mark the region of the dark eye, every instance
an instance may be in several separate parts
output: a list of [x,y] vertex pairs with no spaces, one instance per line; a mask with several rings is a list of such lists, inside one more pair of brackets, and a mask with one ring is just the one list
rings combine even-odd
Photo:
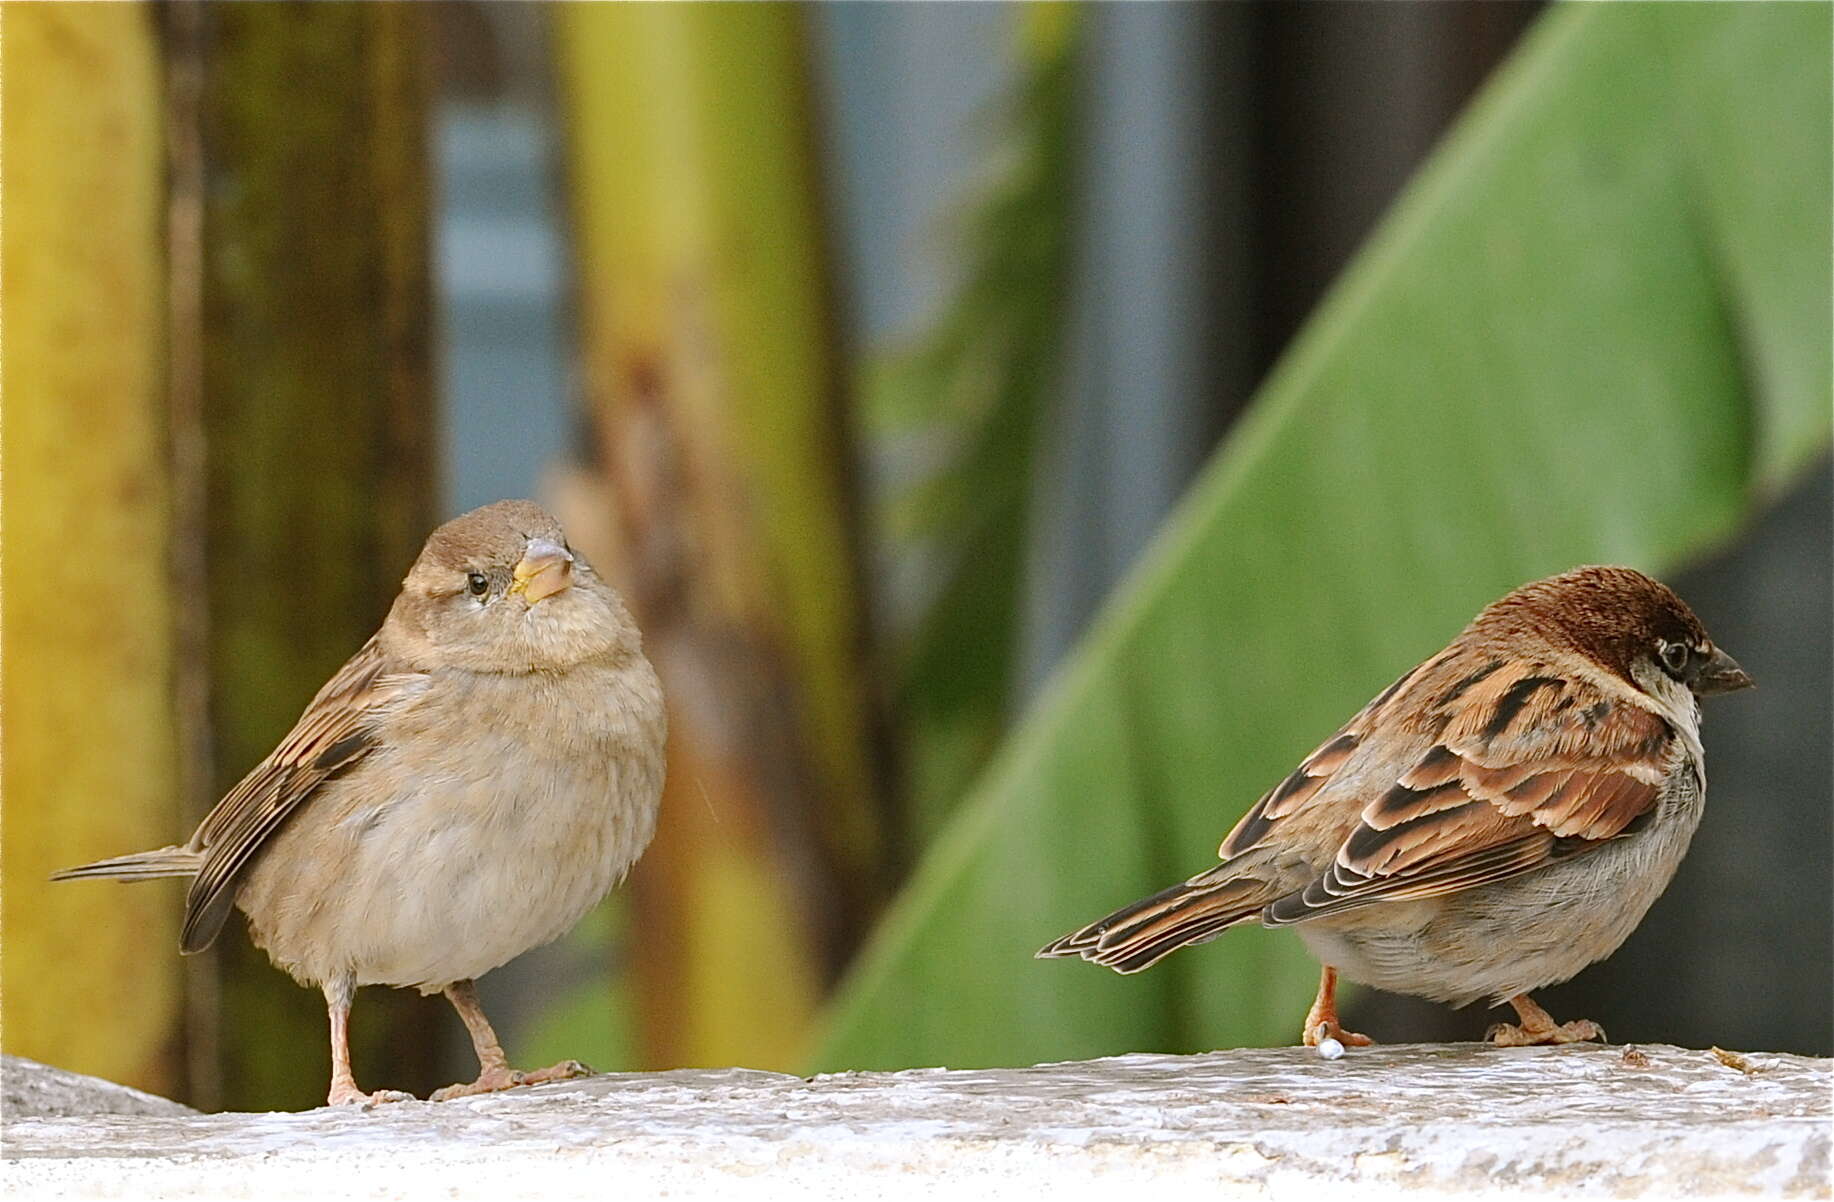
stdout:
[[489,591],[489,580],[483,573],[473,571],[467,576],[467,584],[468,590],[472,596],[481,597]]
[[1678,677],[1687,667],[1689,660],[1689,650],[1685,644],[1665,642],[1660,644],[1659,653],[1664,668],[1672,675]]

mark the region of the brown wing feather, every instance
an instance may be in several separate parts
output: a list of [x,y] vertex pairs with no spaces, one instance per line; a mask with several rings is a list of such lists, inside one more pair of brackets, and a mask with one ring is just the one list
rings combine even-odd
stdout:
[[1514,664],[1461,676],[1429,723],[1442,733],[1387,791],[1367,804],[1323,875],[1268,906],[1265,919],[1276,926],[1383,900],[1417,900],[1494,882],[1591,849],[1630,830],[1654,808],[1675,754],[1676,734],[1661,716],[1623,700],[1614,700],[1592,683],[1544,674],[1529,665]]
[[[1224,839],[1218,850],[1223,860],[1232,859],[1260,845],[1276,823],[1303,809],[1356,754],[1370,731],[1380,723],[1398,697],[1415,691],[1441,674],[1452,653],[1445,651],[1403,674],[1367,704],[1331,738],[1307,756],[1296,770],[1257,801]],[[1477,679],[1501,666],[1500,660],[1479,671]]]
[[419,674],[390,672],[373,637],[317,694],[282,743],[210,811],[192,841],[205,857],[189,891],[180,949],[188,954],[206,948],[219,932],[233,904],[236,884],[247,867],[276,830],[320,785],[358,762],[374,743],[376,719],[388,708],[419,688],[426,678]]
[[1230,926],[1254,919],[1271,894],[1263,883],[1251,878],[1230,878],[1221,866],[1124,907],[1046,946],[1036,954],[1040,958],[1077,956],[1128,974],[1144,969],[1180,947],[1209,940]]
[[1257,918],[1277,926],[1378,902],[1416,900],[1464,890],[1535,870],[1629,832],[1652,810],[1677,753],[1677,737],[1664,718],[1597,684],[1501,656],[1489,644],[1456,643],[1395,681],[1249,809],[1218,849],[1223,863],[1178,885],[1121,909],[1045,947],[1040,956],[1079,956],[1129,973],[1144,968],[1178,947],[1212,938],[1230,926]]
[[1261,797],[1225,838],[1219,849],[1219,856],[1227,861],[1258,845],[1279,820],[1299,810],[1317,794],[1334,773],[1345,764],[1361,742],[1362,735],[1358,721],[1354,720],[1330,740],[1310,754],[1293,773]]

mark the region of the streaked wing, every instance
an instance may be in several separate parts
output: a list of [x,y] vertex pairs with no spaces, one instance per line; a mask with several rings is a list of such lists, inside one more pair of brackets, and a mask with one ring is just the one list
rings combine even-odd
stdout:
[[238,879],[274,832],[321,784],[354,766],[374,745],[379,717],[424,686],[427,677],[418,673],[389,672],[373,637],[318,693],[281,744],[216,805],[203,822],[194,840],[206,857],[189,891],[180,947],[186,953],[202,950],[215,938],[232,907]]
[[[1586,681],[1550,674],[1526,663],[1461,665],[1449,659],[1421,685],[1442,690],[1429,706],[1408,705],[1436,734],[1391,785],[1366,803],[1328,868],[1315,880],[1269,905],[1264,916],[1270,924],[1291,923],[1379,901],[1420,900],[1500,880],[1579,854],[1634,830],[1653,810],[1679,749],[1676,733],[1664,718]],[[1330,781],[1326,779],[1294,791],[1316,797]]]
[[1259,846],[1279,823],[1306,808],[1354,757],[1371,731],[1381,724],[1398,696],[1423,677],[1431,677],[1445,656],[1441,655],[1407,672],[1379,694],[1330,739],[1307,756],[1291,774],[1258,800],[1223,840],[1218,853],[1226,862]]
[[[1292,922],[1375,901],[1420,899],[1499,880],[1584,851],[1630,830],[1652,810],[1678,749],[1676,733],[1663,718],[1586,680],[1554,674],[1536,665],[1490,657],[1470,649],[1450,648],[1397,680],[1249,810],[1218,849],[1225,861],[1275,846],[1327,865],[1317,877],[1267,907],[1269,922]],[[1406,757],[1385,766],[1383,756]]]

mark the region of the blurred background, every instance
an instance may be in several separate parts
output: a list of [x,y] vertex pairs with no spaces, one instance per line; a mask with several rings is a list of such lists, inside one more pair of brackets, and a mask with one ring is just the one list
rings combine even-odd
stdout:
[[[376,626],[431,525],[499,496],[538,497],[632,602],[672,704],[669,781],[659,839],[622,890],[567,938],[487,977],[481,991],[517,1064],[580,1056],[602,1069],[736,1064],[786,1070],[993,1064],[1294,1041],[1317,971],[1291,934],[1241,930],[1135,978],[1029,956],[1053,936],[1207,865],[1232,821],[1355,708],[1514,584],[1585,562],[1628,562],[1669,579],[1761,684],[1707,710],[1712,805],[1674,884],[1618,955],[1541,998],[1558,1018],[1594,1017],[1619,1041],[1834,1052],[1830,406],[1830,15],[1826,6],[1496,3],[1040,5],[6,4],[0,13],[4,90],[4,946],[5,1049],[217,1108],[310,1107],[324,1097],[324,1009],[232,931],[205,957],[176,955],[180,885],[48,884],[51,869],[183,838]],[[474,1073],[464,1032],[443,1001],[372,988],[353,1012],[359,1082],[421,1091]],[[1477,1038],[1495,1015],[1356,991],[1345,1022],[1386,1041]]]

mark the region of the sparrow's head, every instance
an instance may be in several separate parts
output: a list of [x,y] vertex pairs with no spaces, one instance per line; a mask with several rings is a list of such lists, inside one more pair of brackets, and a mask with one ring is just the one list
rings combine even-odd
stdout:
[[532,501],[506,500],[489,504],[446,522],[431,534],[405,581],[384,630],[399,651],[421,666],[452,666],[480,672],[555,671],[639,645],[634,624],[618,596],[569,545],[557,520]]
[[1634,569],[1618,566],[1586,566],[1522,586],[1488,607],[1473,624],[1473,629],[1505,636],[1517,631],[1536,633],[1559,646],[1575,650],[1646,692],[1680,684],[1699,697],[1751,687],[1755,682],[1731,657],[1716,647],[1692,610],[1665,585]]

